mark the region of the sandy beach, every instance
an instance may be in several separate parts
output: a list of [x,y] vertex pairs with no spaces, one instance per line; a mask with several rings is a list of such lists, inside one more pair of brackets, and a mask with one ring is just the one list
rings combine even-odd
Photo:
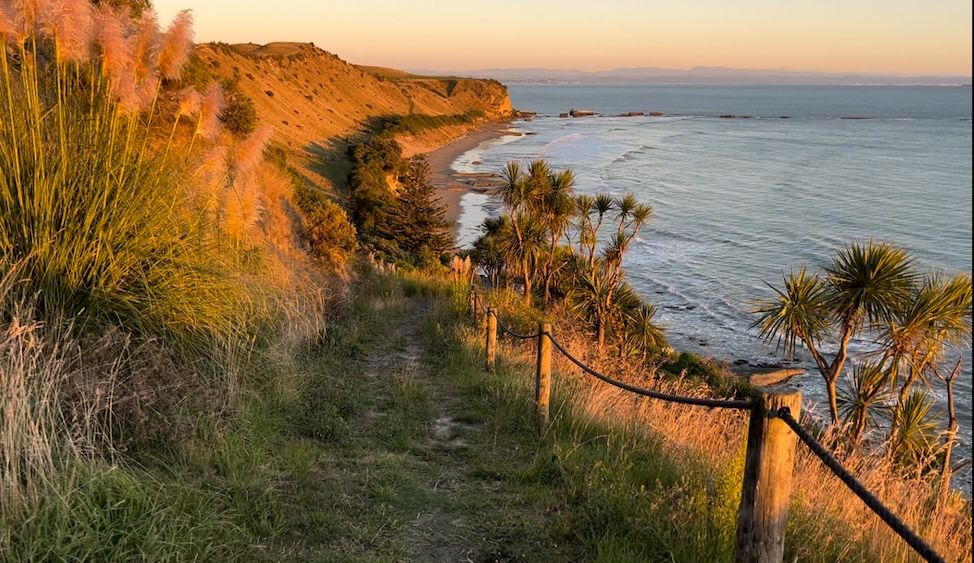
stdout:
[[425,155],[430,165],[431,179],[443,201],[447,206],[447,220],[456,224],[461,214],[461,198],[469,189],[458,181],[458,176],[451,168],[454,161],[466,152],[475,148],[482,142],[504,136],[510,130],[510,122],[491,122]]

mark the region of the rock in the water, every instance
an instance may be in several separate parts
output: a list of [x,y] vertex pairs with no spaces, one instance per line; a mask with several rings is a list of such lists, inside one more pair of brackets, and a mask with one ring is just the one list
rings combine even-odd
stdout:
[[747,375],[747,379],[750,384],[758,386],[769,386],[781,384],[797,376],[804,374],[806,370],[802,369],[778,369],[780,370],[754,372]]

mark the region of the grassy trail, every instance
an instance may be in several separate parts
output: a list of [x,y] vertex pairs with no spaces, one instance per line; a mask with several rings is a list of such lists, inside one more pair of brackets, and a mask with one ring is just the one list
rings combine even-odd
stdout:
[[445,298],[399,295],[397,289],[365,293],[338,339],[343,340],[348,357],[339,362],[322,354],[320,380],[299,434],[286,448],[313,448],[309,467],[288,486],[292,506],[290,534],[268,555],[303,561],[493,561],[558,559],[545,544],[542,523],[531,496],[503,473],[504,458],[494,455],[496,447],[485,427],[485,403],[477,399],[477,386],[464,385],[464,374],[444,368],[441,350]]

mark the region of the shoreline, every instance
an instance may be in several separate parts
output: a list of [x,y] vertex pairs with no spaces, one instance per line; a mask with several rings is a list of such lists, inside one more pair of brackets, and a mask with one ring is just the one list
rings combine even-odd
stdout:
[[430,167],[430,179],[436,189],[436,193],[447,207],[446,220],[453,224],[453,234],[457,234],[459,227],[459,219],[462,213],[461,200],[464,195],[471,192],[467,186],[459,181],[459,177],[452,167],[453,163],[462,155],[478,146],[483,142],[502,137],[507,134],[511,125],[510,121],[505,120],[486,123],[461,137],[424,155]]

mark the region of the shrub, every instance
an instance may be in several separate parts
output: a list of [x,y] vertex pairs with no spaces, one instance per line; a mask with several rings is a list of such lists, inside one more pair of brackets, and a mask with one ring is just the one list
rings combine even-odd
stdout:
[[414,114],[399,116],[383,116],[373,127],[377,134],[385,137],[389,137],[401,134],[415,135],[426,131],[448,126],[461,125],[471,123],[483,117],[483,112],[478,110],[472,110],[465,113],[449,115],[432,115]]
[[349,176],[349,187],[352,218],[360,233],[366,236],[374,235],[378,226],[384,219],[384,214],[394,203],[395,199],[390,180],[397,181],[404,168],[404,162],[401,155],[401,149],[397,143],[387,139],[373,138],[365,142],[349,147],[348,154],[352,164],[352,171]]
[[305,210],[306,220],[302,235],[309,245],[312,256],[324,262],[334,270],[343,271],[346,267],[352,254],[356,251],[358,246],[356,230],[349,220],[344,210],[335,203],[321,197],[315,197],[311,203],[306,203],[302,206]]
[[257,129],[258,117],[254,102],[250,97],[243,93],[239,87],[237,79],[227,79],[222,82],[225,98],[225,104],[220,118],[227,130],[238,137],[242,137],[252,133]]

